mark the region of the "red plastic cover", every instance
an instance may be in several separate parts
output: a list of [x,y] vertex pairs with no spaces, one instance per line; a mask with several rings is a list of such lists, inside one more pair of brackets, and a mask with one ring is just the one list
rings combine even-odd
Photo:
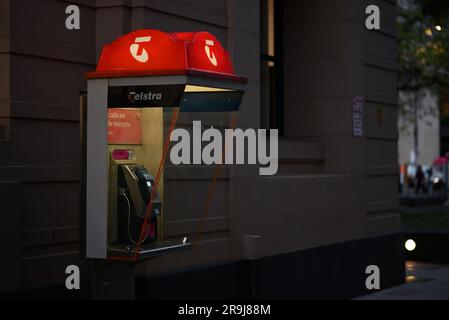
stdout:
[[96,71],[87,73],[87,78],[117,77],[126,76],[169,75],[177,75],[188,74],[192,72],[204,72],[231,77],[236,77],[229,55],[218,40],[211,34],[207,32],[169,33],[151,29],[149,30],[138,30],[120,37],[104,47]]

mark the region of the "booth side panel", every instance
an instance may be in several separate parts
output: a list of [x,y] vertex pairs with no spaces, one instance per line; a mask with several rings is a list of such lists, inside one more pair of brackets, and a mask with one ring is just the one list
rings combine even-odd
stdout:
[[[156,176],[163,154],[162,154],[164,142],[164,139],[169,137],[164,137],[163,128],[163,112],[162,108],[148,108],[142,109],[142,113],[144,129],[143,140],[143,152],[144,164],[153,175]],[[162,216],[159,218],[157,230],[157,235],[158,239],[162,239],[162,225],[161,220],[163,219],[164,211],[164,174],[162,171],[162,174],[157,191],[161,197],[162,203]]]
[[86,231],[86,257],[93,258],[106,259],[107,249],[107,176],[108,172],[107,159],[107,96],[108,82],[104,79],[90,80],[88,84],[87,130],[86,185],[86,208],[87,212]]

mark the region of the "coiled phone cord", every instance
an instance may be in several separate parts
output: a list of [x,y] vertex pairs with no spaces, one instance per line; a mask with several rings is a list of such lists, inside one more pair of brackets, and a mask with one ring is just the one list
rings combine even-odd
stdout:
[[[130,230],[131,208],[130,203],[130,202],[125,192],[124,194],[120,194],[126,199],[128,207],[128,212],[127,229],[128,237],[132,244],[137,245],[137,241],[134,241],[131,235]],[[147,238],[150,232],[149,230],[142,242],[144,242]]]

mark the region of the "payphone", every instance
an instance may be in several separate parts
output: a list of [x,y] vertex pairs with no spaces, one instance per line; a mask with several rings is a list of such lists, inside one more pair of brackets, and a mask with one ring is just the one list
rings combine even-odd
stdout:
[[152,201],[152,212],[150,222],[144,232],[144,237],[141,244],[147,244],[157,240],[157,220],[161,212],[161,200],[157,190],[153,192],[153,188],[155,188],[155,182],[154,178],[144,165],[137,163],[136,154],[132,149],[112,149],[109,164],[110,168],[109,179],[111,180],[109,193],[111,216],[117,218],[116,224],[111,224],[116,230],[112,230],[112,233],[116,231],[117,237],[116,242],[124,244],[135,245],[138,243],[141,230],[149,203]]
[[168,238],[164,236],[164,217],[166,209],[164,198],[166,192],[164,171],[170,144],[170,137],[175,127],[179,113],[194,113],[196,119],[201,113],[220,112],[237,112],[245,91],[247,80],[235,74],[228,54],[214,36],[206,32],[167,33],[156,30],[138,30],[119,38],[104,48],[96,71],[87,74],[88,86],[86,129],[85,191],[86,199],[86,258],[129,261],[134,262],[190,247],[190,234]]

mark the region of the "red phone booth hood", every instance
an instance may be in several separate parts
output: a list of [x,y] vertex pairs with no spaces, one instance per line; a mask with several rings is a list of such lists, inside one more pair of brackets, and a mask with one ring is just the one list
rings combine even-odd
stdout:
[[98,78],[173,75],[200,75],[217,77],[242,82],[247,82],[246,78],[240,77],[235,74],[229,55],[215,36],[207,32],[190,32],[168,33],[157,30],[148,29],[135,31],[120,37],[104,47],[96,71],[85,74],[88,79]]

